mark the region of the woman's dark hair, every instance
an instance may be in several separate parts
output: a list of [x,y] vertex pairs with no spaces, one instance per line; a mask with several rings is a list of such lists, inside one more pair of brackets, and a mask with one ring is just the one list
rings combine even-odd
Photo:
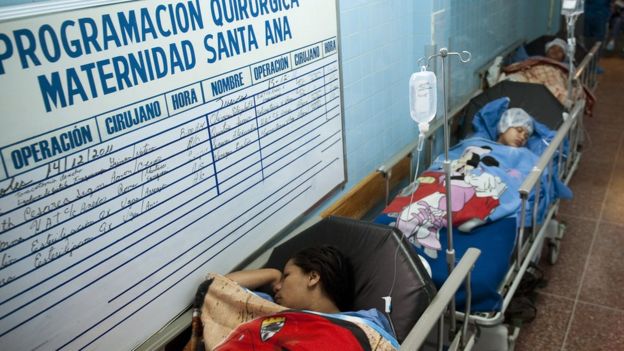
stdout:
[[349,260],[343,253],[333,246],[310,247],[302,250],[297,253],[291,258],[294,264],[301,268],[306,274],[315,270],[319,274],[322,287],[329,297],[341,311],[346,311],[351,310],[354,296],[354,290],[353,269]]

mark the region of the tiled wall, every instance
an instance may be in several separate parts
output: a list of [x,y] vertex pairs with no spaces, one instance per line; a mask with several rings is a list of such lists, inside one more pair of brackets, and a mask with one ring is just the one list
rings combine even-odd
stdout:
[[[424,54],[424,46],[434,43],[439,47],[447,46],[452,50],[469,50],[473,55],[469,64],[460,64],[451,59],[452,79],[450,105],[456,105],[464,100],[479,87],[477,72],[499,52],[518,40],[530,40],[547,33],[555,32],[558,26],[558,16],[559,0],[447,0],[391,1],[341,0],[340,5],[340,28],[341,32],[347,156],[350,185],[359,180],[415,138],[417,130],[409,118],[407,99],[407,79],[416,68],[415,61]],[[552,22],[548,23],[552,12]]]
[[409,118],[408,99],[408,82],[410,74],[416,70],[416,60],[424,54],[424,49],[431,41],[431,23],[432,1],[378,0],[367,1],[343,0],[339,2],[339,15],[343,78],[344,116],[347,165],[349,182],[347,188],[355,184],[414,139],[417,134],[415,123]]
[[545,34],[554,34],[558,28],[560,1],[556,0],[445,0],[448,4],[449,25],[446,39],[450,49],[458,51],[467,50],[472,53],[472,61],[467,64],[459,64],[456,60],[452,62],[451,70],[453,75],[451,105],[459,103],[467,98],[478,86],[477,71],[493,59],[495,55],[516,41],[529,41]]
[[413,140],[417,134],[417,128],[409,118],[407,91],[407,82],[411,73],[416,70],[416,60],[425,55],[425,47],[434,43],[437,48],[446,46],[453,50],[467,50],[473,53],[471,63],[465,64],[451,63],[452,79],[450,108],[462,102],[478,88],[479,84],[477,72],[499,52],[518,40],[531,40],[544,34],[557,32],[558,24],[558,10],[561,0],[419,0],[415,1],[387,0],[341,0],[339,4],[345,113],[345,131],[348,174],[348,189]]

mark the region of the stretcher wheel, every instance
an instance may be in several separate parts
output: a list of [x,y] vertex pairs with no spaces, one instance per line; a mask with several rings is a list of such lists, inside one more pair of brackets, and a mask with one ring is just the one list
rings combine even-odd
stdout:
[[550,242],[549,242],[548,246],[549,252],[548,251],[549,264],[554,265],[557,261],[559,255],[560,247],[560,243],[558,240],[554,240]]
[[563,237],[565,229],[565,224],[560,223],[557,229],[557,233],[554,238],[549,239],[548,248],[549,262],[552,266],[557,262],[560,250],[561,240]]

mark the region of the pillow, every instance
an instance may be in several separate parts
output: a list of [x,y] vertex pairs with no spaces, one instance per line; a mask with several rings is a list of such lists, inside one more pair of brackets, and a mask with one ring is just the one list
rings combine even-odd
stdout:
[[[472,125],[474,132],[474,136],[480,137],[494,141],[498,141],[498,133],[497,126],[502,115],[509,107],[510,101],[509,97],[503,97],[494,100],[482,107],[475,115],[472,121]],[[527,148],[537,155],[541,155],[546,149],[551,141],[557,133],[533,118],[534,122],[534,131],[527,142]],[[567,141],[564,145],[564,154],[567,154]]]
[[480,137],[494,141],[498,139],[497,125],[502,115],[509,107],[510,99],[507,97],[503,97],[494,100],[488,103],[479,110],[475,115],[472,121],[472,125],[474,133],[474,136]]

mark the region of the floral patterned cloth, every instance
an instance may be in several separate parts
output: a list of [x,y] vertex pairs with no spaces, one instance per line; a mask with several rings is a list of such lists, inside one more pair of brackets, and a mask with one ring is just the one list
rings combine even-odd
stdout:
[[[546,86],[557,99],[564,105],[567,97],[568,71],[567,66],[553,60],[543,57],[533,57],[526,60],[512,64],[503,68],[504,75],[501,75],[501,80],[507,79],[514,81],[542,84]],[[585,110],[586,114],[591,115],[592,108],[595,102],[595,98],[586,87],[577,86],[573,91],[573,98],[575,101],[586,97],[586,103]]]
[[[231,339],[233,335],[249,335],[249,328],[255,325],[261,326],[269,326],[266,331],[260,330],[253,334],[255,342],[260,345],[266,340],[268,335],[274,335],[279,332],[275,328],[279,323],[266,323],[275,319],[284,319],[282,315],[291,313],[306,315],[299,319],[299,329],[302,321],[315,319],[309,318],[310,312],[301,312],[293,311],[260,297],[226,278],[217,274],[209,274],[207,278],[212,281],[205,296],[201,311],[201,318],[203,325],[203,338],[207,350],[212,350],[216,348],[228,348],[222,343]],[[385,351],[396,350],[390,342],[363,321],[361,322],[356,318],[349,318],[349,320],[340,322],[353,324],[356,329],[365,336],[368,343],[367,348],[372,350]],[[334,323],[325,323],[323,328],[343,328]],[[318,317],[322,318],[323,314],[315,316],[317,320],[314,326],[318,326]],[[278,338],[270,340],[274,343]],[[339,331],[344,334],[344,329]],[[241,334],[241,329],[246,332]],[[284,327],[284,332],[288,329]]]

